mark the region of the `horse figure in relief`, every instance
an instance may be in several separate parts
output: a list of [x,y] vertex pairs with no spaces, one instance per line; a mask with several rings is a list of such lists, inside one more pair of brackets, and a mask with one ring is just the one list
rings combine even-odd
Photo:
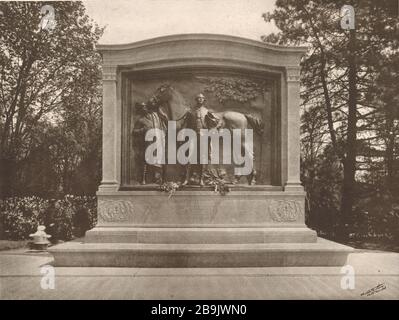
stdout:
[[[234,111],[209,112],[205,107],[203,112],[197,112],[198,116],[201,113],[206,115],[196,117],[199,119],[206,119],[201,122],[217,122],[214,127],[218,129],[227,129],[231,131],[235,129],[241,130],[241,136],[244,136],[245,129],[252,129],[261,136],[263,132],[263,123],[260,119],[250,114],[246,114]],[[155,95],[159,103],[164,107],[169,119],[176,122],[176,127],[177,131],[187,127],[187,121],[190,115],[193,115],[193,110],[187,104],[183,96],[171,85],[163,85],[156,90]],[[248,142],[241,138],[241,153],[248,154],[253,164],[254,158],[253,148],[249,148]],[[251,173],[247,176],[248,184],[252,185],[256,184],[256,171],[253,166]],[[197,105],[195,110],[200,110],[206,98],[200,93],[196,98]],[[190,165],[187,165],[185,178],[183,185],[188,184],[191,172]],[[200,186],[204,185],[203,178],[203,164],[200,167]],[[236,175],[234,183],[238,182],[240,176]],[[199,129],[198,124],[197,127],[193,129]],[[195,119],[194,122],[194,127],[195,127]]]

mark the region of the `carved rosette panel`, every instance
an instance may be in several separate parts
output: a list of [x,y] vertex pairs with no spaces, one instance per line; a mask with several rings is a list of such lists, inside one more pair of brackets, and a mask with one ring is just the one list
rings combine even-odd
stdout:
[[300,201],[290,200],[272,200],[269,206],[269,210],[272,220],[279,222],[288,222],[297,221],[301,214],[302,208]]
[[129,215],[132,215],[133,210],[133,206],[132,202],[124,200],[98,200],[98,217],[99,221],[106,222],[117,222],[126,221]]

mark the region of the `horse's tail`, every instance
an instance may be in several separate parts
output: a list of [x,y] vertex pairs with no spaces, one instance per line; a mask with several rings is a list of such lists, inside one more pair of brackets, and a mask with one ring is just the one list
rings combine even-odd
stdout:
[[259,118],[250,114],[245,114],[245,116],[248,122],[259,136],[261,136],[263,135],[264,125],[263,121]]

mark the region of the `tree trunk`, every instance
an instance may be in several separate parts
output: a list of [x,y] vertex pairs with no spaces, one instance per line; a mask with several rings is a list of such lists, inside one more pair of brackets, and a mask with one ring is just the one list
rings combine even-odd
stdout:
[[0,158],[0,199],[6,197],[13,196],[15,191],[15,181],[16,165],[16,161],[15,161],[11,159]]
[[393,122],[394,116],[390,105],[388,107],[385,114],[386,120],[386,132],[387,136],[386,145],[385,155],[386,169],[386,186],[391,196],[395,194],[395,176],[394,165],[395,157],[394,153],[395,147],[395,139],[394,120]]
[[354,201],[355,189],[356,157],[357,153],[356,151],[357,119],[356,111],[357,107],[357,85],[355,53],[355,41],[356,37],[355,30],[350,30],[349,43],[348,47],[349,49],[348,59],[349,71],[349,88],[348,111],[348,123],[346,147],[346,155],[344,161],[344,173],[341,204],[341,216],[339,230],[339,238],[343,240],[348,239]]

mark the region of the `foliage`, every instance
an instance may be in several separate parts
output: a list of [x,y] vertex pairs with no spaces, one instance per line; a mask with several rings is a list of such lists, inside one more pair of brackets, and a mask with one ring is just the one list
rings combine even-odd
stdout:
[[339,225],[341,192],[342,170],[341,163],[334,153],[331,146],[327,146],[322,152],[313,158],[302,158],[301,165],[302,180],[307,194],[306,197],[306,221],[307,225],[319,231],[319,234],[327,234],[331,236],[336,232]]
[[[307,45],[308,51],[301,61],[302,141],[302,174],[308,193],[308,222],[330,234],[338,227],[354,227],[355,216],[362,212],[358,210],[365,197],[372,203],[382,203],[373,199],[372,193],[365,194],[364,185],[372,185],[371,189],[376,190],[376,180],[383,181],[384,189],[393,198],[399,198],[399,186],[395,181],[398,171],[398,160],[394,152],[398,147],[397,135],[399,128],[394,109],[399,97],[399,74],[398,70],[399,42],[397,35],[399,20],[397,14],[392,14],[393,8],[389,6],[389,1],[365,1],[299,0],[277,0],[275,11],[263,14],[266,22],[274,22],[280,31],[263,37],[264,41],[284,45]],[[356,32],[343,31],[340,26],[340,8],[345,4],[352,4],[355,10]],[[350,81],[349,73],[355,70],[355,81]],[[384,216],[389,215],[390,210],[383,206]],[[355,97],[355,109],[348,96]],[[369,214],[380,215],[375,211]]]
[[85,231],[93,228],[97,221],[96,198],[92,197],[67,195],[61,199],[45,199],[33,196],[29,197],[11,197],[0,201],[0,223],[4,230],[5,239],[16,240],[29,239],[29,234],[34,233],[39,224],[46,226],[46,232],[52,236],[51,241],[64,240],[70,240],[74,238],[83,236]]
[[398,232],[399,228],[399,197],[392,197],[384,181],[381,180],[372,185],[365,183],[361,184],[362,192],[361,197],[357,202],[354,210],[352,234],[352,238],[357,239],[388,239],[395,244],[399,244],[399,236]]
[[[334,153],[331,146],[327,146],[322,153],[316,156],[311,163],[309,158],[302,159],[302,179],[307,193],[306,204],[306,222],[308,226],[316,230],[319,235],[335,239],[340,225],[339,217],[340,215],[340,207],[342,172],[342,166],[339,160]],[[399,244],[399,239],[397,230],[399,229],[399,197],[391,195],[381,174],[376,177],[367,177],[364,182],[357,182],[357,199],[353,210],[353,214],[349,222],[349,236],[351,240],[359,240],[363,241],[377,240],[388,241],[392,244]]]
[[228,183],[229,183],[226,179],[227,174],[226,173],[223,169],[210,169],[205,172],[204,175],[205,180],[205,184],[213,187],[215,193],[219,193],[221,195],[226,195],[230,190]]
[[[99,166],[99,153],[101,120],[100,115],[101,96],[99,88],[100,80],[100,56],[95,50],[95,45],[103,31],[87,16],[82,2],[52,2],[55,12],[56,25],[54,29],[39,29],[39,23],[42,17],[40,10],[45,2],[0,2],[0,8],[2,15],[0,21],[0,107],[0,166],[3,170],[0,184],[3,188],[3,195],[28,194],[33,190],[41,190],[38,194],[45,193],[45,187],[49,184],[51,188],[50,196],[71,192],[71,184],[79,185],[83,170],[92,168],[88,174],[97,178]],[[85,192],[91,187],[84,185]]]
[[180,183],[172,182],[165,182],[161,185],[160,186],[160,190],[169,194],[168,199],[174,194],[175,194],[176,190],[180,187]]
[[27,239],[29,238],[29,234],[35,232],[38,224],[43,224],[44,222],[43,217],[45,216],[50,204],[49,201],[36,197],[26,197],[24,198],[9,198],[1,202],[1,214],[2,224],[7,238],[12,240]]
[[247,79],[235,77],[198,77],[201,81],[207,84],[204,90],[207,92],[211,92],[214,93],[219,102],[222,104],[230,100],[232,101],[245,102],[255,99],[259,96],[263,94],[267,87],[266,81],[255,81]]

